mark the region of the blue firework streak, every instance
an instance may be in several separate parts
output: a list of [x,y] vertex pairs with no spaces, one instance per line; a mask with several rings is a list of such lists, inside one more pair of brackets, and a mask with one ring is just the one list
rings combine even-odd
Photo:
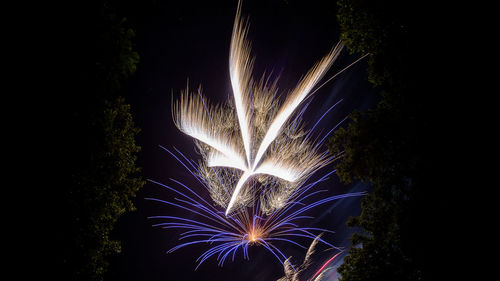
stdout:
[[[342,250],[317,236],[323,232],[334,232],[326,229],[299,226],[314,217],[307,215],[310,210],[339,199],[356,196],[362,196],[366,192],[359,192],[343,194],[332,196],[325,196],[327,190],[316,190],[317,185],[325,180],[336,171],[332,170],[326,173],[318,179],[302,185],[294,193],[284,207],[278,209],[267,216],[259,207],[258,201],[253,208],[244,208],[232,214],[226,215],[223,209],[204,199],[198,192],[179,181],[170,178],[175,187],[170,186],[153,180],[149,181],[175,193],[178,197],[171,201],[162,200],[157,198],[145,198],[154,201],[183,210],[187,214],[194,214],[199,217],[195,220],[177,216],[151,216],[150,219],[163,221],[152,226],[156,227],[185,230],[180,236],[179,241],[188,240],[168,250],[168,254],[187,246],[199,244],[209,245],[209,248],[198,257],[196,269],[205,261],[214,256],[221,267],[228,259],[233,260],[238,251],[242,253],[244,259],[250,259],[248,252],[248,246],[262,246],[282,264],[288,259],[284,252],[277,247],[276,242],[284,242],[300,248],[308,249],[293,239],[304,238],[315,239],[327,246],[337,250]],[[198,165],[189,159],[178,150],[172,151],[164,147],[160,146],[178,161],[205,189],[210,189],[199,176]],[[324,114],[314,126],[324,117]],[[322,140],[332,131],[331,129]],[[309,176],[309,181],[314,173]],[[293,270],[296,269],[289,263]]]

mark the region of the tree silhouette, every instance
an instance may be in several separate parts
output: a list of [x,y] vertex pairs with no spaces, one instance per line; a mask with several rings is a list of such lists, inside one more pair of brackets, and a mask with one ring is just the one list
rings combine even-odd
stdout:
[[[135,126],[129,105],[121,95],[126,81],[134,72],[139,59],[138,53],[133,50],[132,43],[134,32],[127,25],[125,18],[118,16],[106,1],[98,1],[97,17],[91,17],[84,13],[74,15],[78,23],[72,26],[69,47],[65,58],[70,66],[65,72],[73,79],[68,82],[67,96],[63,97],[68,116],[61,116],[61,129],[64,133],[63,145],[59,148],[64,151],[64,161],[60,168],[67,173],[62,183],[58,188],[56,205],[58,209],[59,223],[56,230],[59,244],[57,262],[64,280],[102,280],[108,265],[107,257],[120,251],[120,242],[111,239],[110,234],[118,218],[126,212],[134,210],[133,199],[138,191],[144,184],[136,165],[137,155],[140,149],[135,140],[139,130]],[[91,4],[79,3],[85,7]]]
[[352,236],[352,245],[343,263],[338,269],[342,281],[385,280],[425,280],[429,274],[425,271],[424,250],[428,237],[425,230],[435,225],[429,219],[440,202],[430,198],[439,193],[433,181],[433,154],[437,152],[431,140],[435,130],[432,125],[434,116],[431,104],[435,92],[431,90],[421,91],[422,75],[426,59],[420,36],[424,27],[415,16],[419,4],[402,1],[384,0],[373,1],[365,0],[338,0],[338,19],[341,29],[341,38],[352,53],[370,53],[367,72],[370,81],[381,90],[381,99],[376,107],[365,112],[355,112],[350,115],[351,121],[347,127],[337,130],[329,142],[329,148],[334,153],[345,152],[337,167],[337,172],[342,181],[349,182],[360,180],[372,185],[375,190],[363,199],[361,216],[349,219],[348,225],[361,227],[363,231]]

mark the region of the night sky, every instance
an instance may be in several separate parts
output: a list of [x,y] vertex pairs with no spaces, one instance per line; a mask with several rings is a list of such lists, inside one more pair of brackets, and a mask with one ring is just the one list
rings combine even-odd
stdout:
[[[228,69],[228,53],[237,1],[210,1],[210,5],[189,3],[181,4],[175,2],[154,4],[154,9],[146,8],[137,12],[138,16],[128,18],[136,29],[135,48],[141,57],[136,72],[125,85],[127,101],[131,103],[136,125],[142,129],[137,141],[142,148],[138,162],[142,168],[144,178],[170,184],[169,178],[177,179],[198,190],[202,190],[189,173],[158,145],[178,149],[191,159],[198,161],[201,157],[195,153],[193,140],[176,129],[172,121],[171,103],[187,85],[194,89],[202,84],[204,94],[213,103],[225,102],[232,95]],[[165,252],[177,244],[179,231],[151,227],[153,223],[147,216],[180,214],[177,210],[164,207],[154,202],[143,200],[149,196],[170,201],[175,195],[158,186],[148,182],[138,194],[135,200],[137,211],[125,215],[118,221],[113,237],[122,241],[122,254],[112,259],[110,271],[113,280],[131,281],[190,280],[275,280],[284,275],[282,265],[262,247],[250,247],[250,260],[244,260],[239,251],[234,262],[227,261],[221,269],[214,258],[207,261],[195,272],[197,257],[207,249],[206,245],[193,245],[169,254]],[[335,16],[335,3],[312,3],[308,1],[244,1],[242,15],[250,17],[250,27],[249,38],[252,42],[252,53],[256,58],[254,77],[259,79],[265,71],[275,77],[280,74],[279,87],[283,90],[292,89],[313,64],[324,56],[339,39],[339,31]],[[367,80],[365,71],[366,62],[362,61],[339,76],[315,94],[304,118],[310,126],[331,106],[343,98],[342,103],[327,115],[318,126],[316,132],[324,134],[355,109],[364,110],[375,105],[378,93]],[[332,229],[337,233],[323,236],[336,246],[349,247],[349,238],[354,230],[345,226],[348,217],[358,215],[360,211],[360,198],[351,198],[321,206],[307,214],[316,217],[311,221],[311,226]],[[341,184],[335,175],[320,185],[317,189],[329,189],[328,194],[333,195],[353,191],[369,190],[368,186],[358,183],[348,186]],[[344,50],[325,77],[329,77],[358,58]],[[312,273],[336,252],[320,246],[315,262],[311,267]],[[286,255],[295,257],[295,264],[302,260],[304,252],[301,248],[278,244]],[[333,170],[332,165],[322,173]],[[310,241],[304,240],[303,244],[308,245]],[[329,280],[337,280],[333,275]]]

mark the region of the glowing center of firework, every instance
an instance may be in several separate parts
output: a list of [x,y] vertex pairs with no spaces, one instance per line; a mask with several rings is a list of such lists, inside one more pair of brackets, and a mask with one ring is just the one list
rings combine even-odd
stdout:
[[249,240],[253,242],[257,241],[257,237],[254,233],[250,233],[249,236]]
[[255,243],[259,241],[259,239],[262,239],[262,233],[261,231],[257,229],[252,229],[248,234],[248,241],[251,243]]

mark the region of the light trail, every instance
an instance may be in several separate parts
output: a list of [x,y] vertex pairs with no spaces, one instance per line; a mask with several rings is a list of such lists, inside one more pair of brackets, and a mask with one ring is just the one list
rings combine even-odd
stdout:
[[321,266],[319,270],[315,271],[317,272],[307,281],[311,281],[323,271],[326,266],[338,256],[343,252],[340,252],[336,254],[328,260]]

